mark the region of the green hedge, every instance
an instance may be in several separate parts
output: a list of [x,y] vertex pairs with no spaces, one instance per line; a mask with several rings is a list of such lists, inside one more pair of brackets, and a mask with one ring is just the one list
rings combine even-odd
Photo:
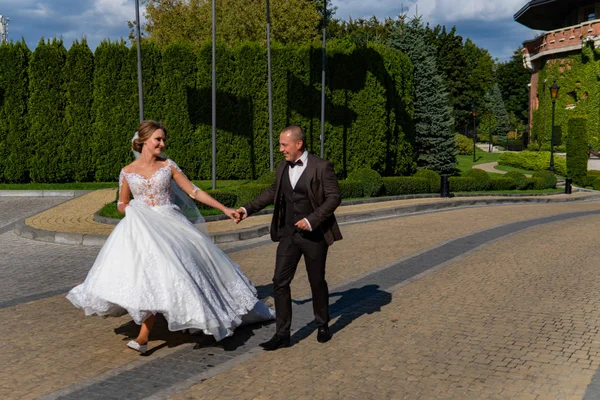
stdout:
[[80,42],[75,40],[67,54],[65,69],[70,72],[66,75],[66,95],[65,126],[66,130],[65,145],[63,149],[63,170],[68,181],[85,182],[93,180],[94,174],[91,146],[91,134],[93,127],[93,115],[92,111],[93,95],[93,75],[94,63],[93,54],[89,48],[85,39]]
[[361,182],[363,187],[363,195],[361,196],[368,197],[373,197],[378,196],[382,188],[383,183],[380,174],[375,171],[368,168],[361,168],[356,170],[349,174],[347,180],[350,181]]
[[460,134],[456,134],[457,147],[457,151],[459,155],[472,155],[474,150],[473,149],[473,140],[464,135]]
[[[523,151],[518,153],[506,152],[501,154],[498,160],[498,164],[534,171],[539,171],[548,170],[550,163],[550,152],[543,152]],[[557,174],[565,176],[567,172],[566,167],[566,160],[561,157],[554,156],[555,170]]]
[[250,201],[254,200],[258,196],[271,186],[271,184],[266,184],[248,183],[237,188],[236,192],[237,198],[237,207],[242,206]]
[[383,193],[387,196],[393,196],[413,194],[421,194],[430,193],[431,183],[427,178],[423,177],[385,177],[383,180]]
[[[205,192],[224,205],[231,208],[236,207],[238,202],[238,197],[236,193],[228,191],[220,190],[208,190]],[[208,206],[203,203],[196,201],[196,203],[199,209],[211,209],[213,208]]]
[[339,183],[341,194],[342,199],[360,198],[363,197],[364,191],[363,183],[359,181],[355,181],[341,180]]
[[516,181],[510,178],[501,177],[499,178],[491,179],[489,189],[493,191],[507,191],[517,189],[517,186]]
[[449,188],[451,192],[464,192],[475,191],[479,190],[480,184],[475,178],[471,177],[465,177],[459,176],[461,177],[449,177]]
[[27,114],[29,91],[29,84],[28,69],[31,53],[24,40],[14,43],[6,43],[0,44],[0,181],[16,183],[29,181],[27,162],[31,152],[31,148],[28,144],[27,136],[29,131],[28,127]]
[[548,171],[539,171],[534,174],[532,178],[533,184],[533,189],[537,190],[541,190],[546,189],[555,188],[557,183],[557,178],[552,172]]
[[573,181],[576,185],[585,186],[587,183],[587,169],[589,154],[588,155],[587,121],[587,117],[573,117],[569,120],[568,127],[569,129],[567,143],[567,175],[573,179]]
[[425,178],[429,181],[429,186],[428,193],[441,193],[441,178],[440,174],[435,171],[423,169],[414,174],[415,177],[420,177]]
[[526,176],[522,173],[518,171],[509,171],[508,173],[504,175],[504,177],[512,180],[513,181],[515,185],[515,189],[522,190],[526,190],[529,186],[529,182]]
[[484,191],[489,190],[490,184],[491,179],[489,175],[486,171],[479,169],[474,168],[467,171],[462,174],[463,177],[467,177],[474,178],[476,183],[474,190],[479,191]]
[[[136,48],[127,46],[125,42],[102,41],[91,57],[84,41],[75,44],[68,54],[59,41],[39,45],[30,64],[24,44],[8,44],[0,53],[0,94],[3,99],[2,113],[12,113],[0,121],[0,129],[6,133],[7,120],[19,141],[0,139],[0,172],[9,158],[33,160],[31,165],[22,162],[10,163],[21,169],[0,175],[2,181],[28,181],[27,167],[31,167],[30,176],[45,182],[72,180],[115,181],[121,167],[131,161],[130,141],[139,120],[136,61]],[[340,178],[359,168],[368,167],[383,175],[402,175],[414,172],[415,160],[411,144],[413,119],[413,81],[412,64],[404,54],[379,45],[370,45],[358,48],[348,42],[332,41],[327,50],[328,81],[326,90],[325,157],[332,162]],[[167,152],[192,180],[211,178],[211,46],[209,42],[196,53],[184,45],[173,44],[161,52],[149,42],[142,44],[145,117],[165,122],[169,132]],[[217,129],[217,179],[254,179],[269,171],[269,148],[266,67],[267,55],[263,46],[257,43],[246,43],[232,48],[220,44],[217,49]],[[274,44],[272,48],[274,141],[275,162],[281,160],[277,144],[277,134],[288,124],[299,124],[306,129],[308,150],[315,155],[320,153],[320,88],[321,46],[285,46]],[[27,108],[22,105],[24,95],[34,114],[26,118]],[[22,87],[31,78],[31,95]],[[34,156],[27,152],[39,146],[41,150]],[[90,71],[93,71],[93,90],[89,88]],[[13,52],[19,45],[21,54],[17,58]],[[25,136],[33,140],[26,144]],[[36,125],[28,127],[29,120]]]
[[66,133],[65,124],[65,111],[66,99],[65,84],[66,72],[65,67],[67,52],[61,40],[54,39],[47,42],[41,39],[32,55],[29,67],[30,93],[28,108],[29,131],[28,140],[29,144],[34,147],[28,160],[31,181],[43,183],[54,182],[65,182],[69,180],[68,169],[64,167],[64,163],[70,160],[65,159],[64,138]]

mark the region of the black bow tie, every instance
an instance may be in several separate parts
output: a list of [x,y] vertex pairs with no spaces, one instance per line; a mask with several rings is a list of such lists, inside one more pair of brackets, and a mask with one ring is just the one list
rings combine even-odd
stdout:
[[290,168],[294,168],[296,166],[303,166],[303,164],[302,160],[298,160],[295,162],[288,161],[288,164]]

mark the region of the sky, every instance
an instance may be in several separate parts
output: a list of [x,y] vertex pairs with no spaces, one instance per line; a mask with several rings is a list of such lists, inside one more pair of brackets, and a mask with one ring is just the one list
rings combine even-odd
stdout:
[[[424,21],[434,25],[456,26],[458,34],[465,38],[469,38],[479,46],[486,49],[500,61],[508,61],[515,50],[526,40],[534,38],[536,32],[519,24],[513,20],[513,16],[528,0],[504,0],[500,1],[462,0],[329,0],[337,9],[335,17],[341,19],[356,18],[367,18],[374,15],[381,19],[388,17],[395,17],[405,11],[410,16],[418,14],[423,16]],[[135,0],[0,0],[0,14],[10,19],[8,27],[9,39],[19,40],[23,37],[30,48],[34,49],[41,38],[61,37],[68,48],[75,39],[87,38],[89,46],[93,49],[104,39],[117,40],[122,37],[127,38],[129,31],[127,21],[135,19]]]

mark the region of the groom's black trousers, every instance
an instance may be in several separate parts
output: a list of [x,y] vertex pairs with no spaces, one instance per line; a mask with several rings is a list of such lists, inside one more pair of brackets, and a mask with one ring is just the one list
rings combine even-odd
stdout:
[[329,296],[327,283],[325,279],[325,269],[328,247],[321,232],[300,232],[296,230],[292,234],[288,234],[281,237],[277,250],[275,271],[273,280],[274,286],[274,295],[276,315],[276,333],[281,336],[289,336],[292,318],[292,308],[290,284],[294,277],[300,258],[304,256],[307,272],[312,294],[313,309],[316,323],[319,327],[329,323]]

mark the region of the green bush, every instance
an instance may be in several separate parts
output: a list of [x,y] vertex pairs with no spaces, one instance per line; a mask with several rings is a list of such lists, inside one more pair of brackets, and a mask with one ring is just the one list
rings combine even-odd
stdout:
[[478,182],[475,178],[471,177],[465,177],[459,176],[461,177],[449,177],[449,187],[451,192],[464,192],[477,191],[479,186]]
[[[208,190],[205,192],[227,207],[234,208],[237,204],[238,198],[236,194],[232,192],[223,190],[215,190]],[[212,209],[203,203],[196,201],[196,203],[199,209]]]
[[491,179],[489,189],[495,191],[507,191],[517,189],[515,180],[509,178],[501,177],[499,178]]
[[431,183],[427,178],[414,176],[412,177],[383,177],[383,192],[388,196],[394,196],[412,194],[419,194],[430,193]]
[[460,134],[456,134],[457,148],[458,154],[461,155],[472,155],[473,153],[473,140],[464,135]]
[[573,183],[582,186],[587,186],[587,169],[589,154],[588,155],[587,121],[587,117],[573,117],[569,119],[568,125],[569,131],[567,139],[567,175],[573,179]]
[[597,179],[592,182],[592,188],[595,190],[599,190],[600,192],[600,180]]
[[363,186],[363,197],[373,197],[378,195],[381,190],[383,184],[381,175],[373,170],[369,168],[361,168],[356,170],[349,174],[347,180],[361,182]]
[[28,68],[31,52],[27,47],[24,40],[14,43],[6,43],[0,44],[0,181],[15,183],[27,182],[28,178],[28,159],[31,155],[32,146],[28,146],[28,135],[27,106],[29,94]]
[[526,176],[522,173],[518,171],[511,171],[504,175],[504,177],[510,179],[514,182],[515,186],[516,189],[521,190],[525,190],[529,187],[529,182]]
[[544,170],[545,171],[539,171],[534,174],[532,178],[534,183],[533,185],[533,189],[538,190],[546,189],[555,188],[557,183],[557,178],[552,172]]
[[340,187],[341,195],[342,199],[359,198],[363,197],[364,190],[362,182],[355,181],[342,180],[338,182]]
[[473,168],[467,171],[462,174],[463,177],[469,177],[475,179],[476,183],[476,186],[474,190],[479,191],[483,191],[488,190],[490,186],[490,182],[491,178],[487,172],[480,169]]
[[527,145],[527,150],[530,151],[536,152],[540,150],[540,145],[538,143],[534,142],[531,143]]
[[64,182],[70,180],[66,174],[69,168],[64,168],[66,164],[70,164],[71,159],[62,159],[61,155],[64,151],[65,123],[65,107],[66,101],[65,80],[66,76],[64,68],[66,61],[67,52],[61,40],[54,39],[47,42],[41,39],[32,55],[29,66],[30,94],[28,107],[29,131],[29,143],[36,149],[28,160],[31,181],[41,183]]
[[[507,152],[501,154],[498,160],[498,164],[534,171],[539,171],[548,170],[550,163],[550,152],[541,152],[524,151],[519,153]],[[555,170],[559,175],[566,176],[566,160],[555,155],[554,159]]]
[[413,177],[419,177],[428,179],[429,185],[429,193],[440,193],[441,187],[441,179],[440,175],[435,171],[423,169],[417,172]]
[[236,191],[237,199],[236,207],[242,206],[247,203],[253,200],[271,186],[271,184],[264,184],[250,183],[239,186]]

